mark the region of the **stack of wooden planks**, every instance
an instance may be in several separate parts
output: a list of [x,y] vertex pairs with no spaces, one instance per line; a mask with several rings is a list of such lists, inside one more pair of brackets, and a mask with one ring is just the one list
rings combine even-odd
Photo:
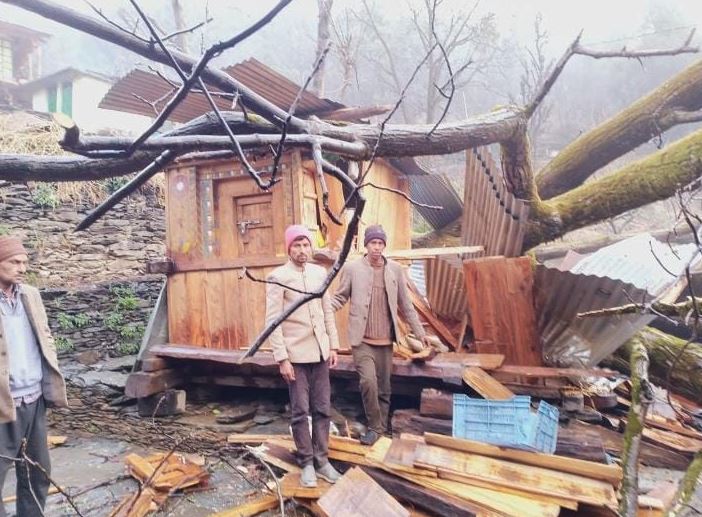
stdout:
[[[383,508],[383,515],[494,515],[527,517],[556,516],[565,508],[577,515],[588,515],[595,507],[603,515],[616,515],[617,500],[616,493],[622,474],[620,467],[569,458],[500,447],[428,433],[423,436],[405,434],[395,439],[382,438],[371,448],[351,439],[331,437],[329,457],[347,468],[344,477],[333,487],[322,481],[316,489],[303,489],[298,486],[299,469],[293,461],[294,445],[291,439],[274,437],[262,443],[261,454],[263,459],[287,472],[280,484],[283,499],[294,498],[317,515],[365,515],[377,517],[379,508]],[[217,514],[222,517],[241,515],[240,507]]]
[[158,510],[173,492],[198,485],[208,480],[209,475],[204,466],[204,459],[178,453],[159,453],[144,457],[134,454],[130,454],[124,459],[129,473],[140,482],[139,490],[134,494],[129,494],[122,499],[117,507],[110,513],[110,517],[141,517]]

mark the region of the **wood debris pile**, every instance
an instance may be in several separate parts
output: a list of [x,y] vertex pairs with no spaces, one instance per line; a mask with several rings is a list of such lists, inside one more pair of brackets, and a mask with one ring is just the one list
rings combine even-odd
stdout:
[[[621,480],[622,472],[618,466],[495,446],[477,442],[428,433],[423,436],[404,434],[395,439],[382,438],[373,446],[365,446],[352,439],[331,437],[329,457],[347,470],[341,480],[334,485],[320,481],[317,488],[300,488],[299,483],[299,470],[294,461],[294,442],[286,437],[272,437],[263,442],[259,453],[264,460],[287,472],[280,483],[282,498],[293,498],[316,515],[324,516],[343,515],[393,516],[422,515],[499,515],[527,517],[556,516],[565,508],[573,515],[591,515],[594,508],[604,515],[615,515],[617,505],[616,490]],[[267,502],[267,509],[278,505],[277,497],[268,496],[248,504],[245,509]],[[241,506],[216,515],[220,517],[243,515]]]
[[116,508],[110,513],[110,517],[141,517],[158,510],[166,501],[170,495],[177,491],[203,484],[207,481],[209,474],[204,467],[204,459],[178,453],[159,453],[144,457],[130,453],[125,459],[126,464],[129,474],[139,481],[140,487],[136,493],[125,496]]

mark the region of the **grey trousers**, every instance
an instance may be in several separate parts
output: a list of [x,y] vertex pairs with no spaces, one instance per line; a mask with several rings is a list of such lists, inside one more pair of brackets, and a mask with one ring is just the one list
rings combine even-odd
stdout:
[[[36,401],[30,404],[23,404],[16,408],[17,416],[16,421],[0,424],[0,455],[16,458],[21,455],[22,440],[27,439],[26,453],[28,457],[43,467],[50,474],[50,460],[47,439],[46,414],[44,399],[41,397]],[[16,463],[17,490],[16,515],[23,517],[30,517],[41,516],[47,496],[50,483],[44,474],[38,469],[27,463]],[[6,475],[13,462],[5,459],[0,459],[0,496]],[[4,506],[0,501],[0,517],[6,517]]]
[[363,342],[352,348],[352,353],[355,367],[359,377],[361,394],[365,412],[368,422],[368,427],[377,433],[382,435],[387,431],[389,410],[391,399],[391,389],[392,357],[393,349],[392,345],[369,345]]
[[[296,380],[288,384],[291,407],[291,428],[297,451],[297,460],[301,467],[314,463],[315,467],[319,468],[328,463],[328,445],[331,416],[330,389],[329,369],[327,360],[314,363],[292,363]],[[308,423],[308,415],[312,418],[312,431],[311,436]]]

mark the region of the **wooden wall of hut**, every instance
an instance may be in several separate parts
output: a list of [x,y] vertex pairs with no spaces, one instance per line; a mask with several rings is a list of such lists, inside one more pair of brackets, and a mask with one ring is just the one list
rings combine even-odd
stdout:
[[[346,228],[335,225],[323,211],[321,187],[311,160],[303,159],[298,151],[288,151],[281,162],[280,182],[267,192],[262,192],[237,160],[181,162],[167,172],[167,254],[175,265],[167,283],[169,338],[171,344],[230,350],[245,349],[263,328],[265,315],[265,285],[241,276],[243,267],[257,278],[264,279],[273,269],[287,260],[283,234],[288,224],[303,224],[315,232],[315,247],[339,248]],[[368,200],[362,220],[361,236],[366,225],[382,223],[388,234],[389,246],[395,249],[409,249],[411,241],[411,206],[406,199],[390,192],[369,187],[364,192]],[[377,161],[368,177],[374,184],[408,193],[408,184],[406,177],[382,161]],[[339,182],[327,178],[331,209],[338,214],[344,203],[343,190]],[[346,310],[337,314],[339,332],[345,347]],[[253,164],[259,171],[271,167],[271,159],[259,159]],[[359,238],[354,248],[360,251],[364,245]]]

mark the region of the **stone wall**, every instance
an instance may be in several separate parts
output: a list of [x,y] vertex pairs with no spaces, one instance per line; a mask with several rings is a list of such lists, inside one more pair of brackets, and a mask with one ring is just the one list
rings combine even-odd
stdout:
[[50,326],[56,342],[62,364],[78,359],[83,354],[82,362],[96,362],[109,356],[114,357],[135,354],[138,350],[143,334],[165,278],[156,274],[126,281],[105,282],[91,285],[84,285],[74,289],[58,288],[44,288],[41,292],[47,311]]
[[165,256],[165,211],[157,195],[152,192],[134,194],[113,209],[86,231],[73,233],[74,227],[97,205],[86,198],[85,190],[81,195],[83,199],[75,202],[59,202],[54,186],[50,184],[38,184],[32,187],[21,185],[10,185],[0,189],[0,233],[16,233],[24,236],[26,244],[30,252],[30,270],[26,281],[38,287],[60,287],[135,277],[144,274],[147,262]]

